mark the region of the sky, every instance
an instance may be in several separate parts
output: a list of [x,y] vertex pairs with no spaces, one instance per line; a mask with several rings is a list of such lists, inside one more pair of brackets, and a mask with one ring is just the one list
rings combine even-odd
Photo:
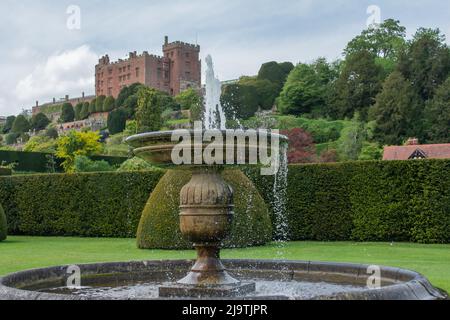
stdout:
[[69,95],[73,97],[80,96],[83,91],[87,94],[94,94],[94,68],[100,56],[108,53],[113,60],[127,56],[130,51],[147,52],[160,55],[165,34],[171,42],[176,40],[201,44],[201,59],[210,53],[214,61],[216,72],[221,80],[236,79],[243,75],[255,75],[262,63],[269,61],[311,62],[318,57],[325,57],[331,60],[340,58],[347,43],[371,22],[392,18],[398,19],[406,27],[410,36],[420,27],[438,28],[450,38],[450,0],[381,0],[377,1],[355,0],[175,0],[167,1],[149,0],[0,0],[0,117],[21,113],[23,108],[29,109],[38,101],[43,103]]

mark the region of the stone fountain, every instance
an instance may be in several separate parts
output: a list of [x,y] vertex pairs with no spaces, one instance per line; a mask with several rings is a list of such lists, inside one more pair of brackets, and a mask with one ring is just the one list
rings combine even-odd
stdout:
[[[203,158],[193,163],[174,166],[173,152],[179,143],[178,139],[173,139],[175,132],[152,132],[129,137],[126,142],[134,148],[135,154],[153,164],[192,171],[192,179],[180,192],[180,226],[182,234],[193,243],[197,253],[197,261],[144,261],[79,265],[82,287],[69,287],[68,280],[73,266],[62,266],[19,272],[0,278],[0,299],[29,300],[46,300],[177,299],[226,299],[267,300],[271,299],[360,300],[434,300],[448,298],[446,293],[433,287],[427,279],[416,272],[389,267],[375,266],[378,273],[378,286],[370,286],[374,266],[351,264],[302,261],[254,260],[220,260],[220,244],[229,235],[233,214],[233,191],[220,174],[225,165],[221,163],[208,161]],[[215,77],[212,64],[212,58],[208,57],[205,122],[206,129],[216,129],[216,134],[226,135],[223,112],[220,107],[220,82]],[[274,141],[286,141],[286,137],[266,132],[259,132],[258,143],[262,137],[269,144],[265,146],[250,140],[241,140],[232,149],[234,157],[239,149],[247,159],[251,152],[259,154],[265,148],[271,149]],[[195,140],[196,135],[203,136],[205,132],[201,129],[184,132],[190,137],[187,152],[191,159],[196,159],[208,149],[208,144]],[[218,119],[214,119],[214,114],[219,114]],[[224,150],[223,159],[227,156]]]

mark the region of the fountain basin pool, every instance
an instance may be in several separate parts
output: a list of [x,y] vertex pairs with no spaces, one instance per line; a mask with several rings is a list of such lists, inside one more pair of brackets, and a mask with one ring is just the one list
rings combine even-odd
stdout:
[[[390,267],[381,267],[381,289],[368,289],[367,284],[369,266],[364,265],[297,261],[223,260],[224,264],[230,274],[244,282],[256,282],[256,292],[244,296],[230,299],[285,300],[437,300],[448,298],[446,293],[433,287],[428,280],[416,272]],[[150,261],[78,265],[81,271],[81,288],[67,289],[67,279],[71,276],[68,265],[20,272],[0,278],[0,300],[152,300],[159,299],[158,288],[174,282],[184,275],[192,267],[193,261],[181,260],[183,261]]]

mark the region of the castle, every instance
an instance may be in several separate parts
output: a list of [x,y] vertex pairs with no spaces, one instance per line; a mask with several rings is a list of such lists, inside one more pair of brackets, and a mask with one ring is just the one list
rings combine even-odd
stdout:
[[127,60],[120,59],[116,62],[111,62],[108,55],[103,56],[99,61],[95,68],[95,88],[96,96],[103,95],[117,97],[123,87],[128,86],[134,83],[141,83],[145,85],[168,93],[172,95],[176,95],[189,88],[199,89],[201,86],[201,61],[199,58],[200,46],[177,41],[170,44],[166,35],[164,44],[162,48],[163,52],[163,56],[152,55],[145,51],[140,56],[135,52],[130,52]]

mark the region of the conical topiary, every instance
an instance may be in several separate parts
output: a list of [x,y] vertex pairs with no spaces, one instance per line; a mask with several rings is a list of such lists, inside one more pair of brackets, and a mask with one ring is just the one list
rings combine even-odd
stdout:
[[[192,248],[192,244],[183,239],[179,227],[179,218],[180,192],[183,186],[188,183],[192,175],[189,171],[179,170],[169,170],[160,181],[152,193],[144,209],[140,222],[137,234],[137,243],[140,249],[185,249]],[[226,182],[230,184],[234,191],[235,216],[230,237],[223,243],[224,247],[243,247],[267,244],[272,238],[272,228],[267,206],[251,181],[239,170],[225,170],[222,174]]]
[[2,241],[6,239],[7,237],[7,222],[3,207],[0,204],[0,241]]

